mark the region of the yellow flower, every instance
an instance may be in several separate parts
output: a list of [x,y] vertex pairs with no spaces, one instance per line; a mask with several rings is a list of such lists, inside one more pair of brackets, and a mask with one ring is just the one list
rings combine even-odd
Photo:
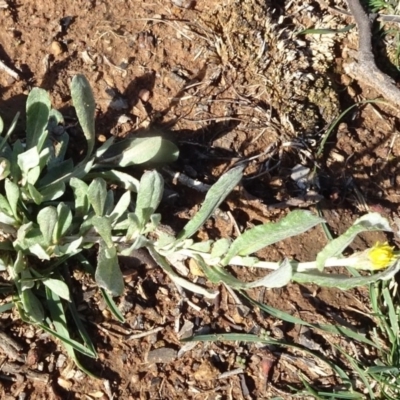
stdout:
[[389,246],[387,242],[383,243],[377,242],[368,252],[368,258],[372,264],[371,266],[373,270],[378,270],[383,269],[387,267],[394,261],[396,257],[393,251],[394,247]]

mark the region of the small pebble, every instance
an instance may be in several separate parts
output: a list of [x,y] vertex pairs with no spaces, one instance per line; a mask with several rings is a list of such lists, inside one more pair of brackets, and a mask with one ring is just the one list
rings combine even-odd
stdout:
[[168,363],[174,361],[177,357],[177,352],[175,349],[166,347],[162,347],[151,351],[148,353],[147,360],[150,363]]
[[63,53],[63,51],[64,51],[62,46],[59,42],[55,41],[54,40],[51,44],[50,49],[51,53],[55,56],[57,56]]
[[146,89],[141,89],[138,95],[141,101],[142,100],[145,104],[150,99],[151,95],[150,91]]

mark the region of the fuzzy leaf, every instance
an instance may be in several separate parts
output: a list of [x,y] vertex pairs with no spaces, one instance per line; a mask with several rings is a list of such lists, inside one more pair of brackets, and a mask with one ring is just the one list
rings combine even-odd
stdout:
[[21,301],[24,309],[27,315],[34,321],[38,323],[42,322],[44,318],[44,311],[42,306],[39,300],[31,290],[28,289],[21,292]]
[[131,201],[131,195],[129,191],[126,191],[121,197],[118,202],[111,214],[110,217],[111,221],[114,226],[118,221],[121,216],[127,211]]
[[72,221],[72,213],[69,207],[64,203],[60,203],[57,207],[57,216],[58,216],[56,226],[53,232],[53,239],[54,243],[58,243],[61,238],[63,237],[68,230],[71,225]]
[[95,178],[91,183],[88,188],[87,196],[89,201],[93,208],[96,214],[100,216],[104,215],[104,208],[107,196],[106,183],[103,179],[99,178]]
[[240,181],[242,177],[243,167],[239,166],[232,169],[220,177],[216,183],[211,187],[207,194],[204,202],[200,209],[193,218],[189,221],[178,235],[176,240],[181,241],[190,237],[197,232],[229,194]]
[[112,228],[111,224],[110,219],[109,217],[94,216],[92,219],[92,223],[96,230],[109,248],[113,247],[112,232]]
[[107,247],[104,242],[100,242],[99,249],[97,267],[95,274],[95,279],[98,285],[102,288],[111,293],[112,296],[117,296],[122,295],[124,288],[124,283],[122,274],[118,263],[118,259],[116,250],[114,247],[108,248]]
[[320,286],[335,287],[343,290],[347,290],[359,286],[364,286],[382,280],[388,280],[394,277],[400,270],[400,262],[398,261],[389,268],[382,272],[370,275],[364,276],[349,277],[344,275],[334,274],[327,274],[317,270],[308,272],[295,272],[293,276],[293,280],[300,283],[313,283]]
[[35,167],[37,167],[39,164],[40,159],[37,147],[33,147],[28,150],[18,155],[17,160],[18,160],[18,164],[20,168],[24,175],[25,176],[27,175],[28,171]]
[[339,256],[352,242],[357,235],[363,232],[370,231],[392,231],[387,220],[378,213],[369,213],[356,220],[350,228],[344,233],[327,244],[323,250],[318,253],[316,261],[318,270],[322,271],[324,268],[326,260],[332,257]]
[[139,186],[139,181],[135,178],[129,174],[119,171],[113,170],[106,171],[92,172],[84,179],[90,180],[96,178],[102,178],[111,183],[117,183],[120,187],[133,192],[137,193]]
[[83,75],[77,75],[73,77],[71,84],[71,95],[78,119],[81,126],[87,142],[87,154],[85,160],[87,160],[91,155],[93,151],[95,140],[95,102],[92,90],[88,81]]
[[151,215],[152,215],[158,206],[161,200],[163,192],[163,179],[160,174],[155,171],[146,171],[142,176],[140,182],[137,198],[136,204],[135,213],[139,220],[141,228],[143,228],[149,220]]
[[325,222],[322,218],[315,216],[307,211],[296,210],[290,213],[280,221],[276,223],[269,223],[257,226],[245,232],[233,242],[226,256],[222,261],[222,265],[227,265],[232,258],[238,255],[245,256],[252,254],[265,247],[290,237],[298,235],[310,229],[320,223]]
[[70,181],[70,185],[73,189],[75,201],[75,212],[76,216],[83,217],[88,213],[89,209],[89,201],[87,197],[88,187],[86,183],[79,179],[73,177]]
[[57,279],[47,278],[42,281],[45,286],[46,286],[53,292],[60,297],[68,301],[71,301],[69,289],[66,283],[61,280]]
[[5,183],[5,191],[8,202],[12,211],[14,217],[18,220],[19,220],[18,212],[18,208],[17,206],[20,195],[20,191],[18,185],[6,178]]
[[43,201],[44,199],[41,193],[30,183],[28,183],[28,190],[31,198],[32,198],[36,205],[40,205]]
[[48,93],[43,89],[37,88],[33,88],[28,95],[26,106],[27,119],[26,130],[26,149],[28,150],[36,146],[39,153],[47,137],[47,131],[46,131],[51,105],[50,99]]
[[52,242],[53,233],[57,223],[58,217],[56,208],[52,206],[47,207],[40,210],[37,216],[37,220],[41,232],[47,245],[50,245]]

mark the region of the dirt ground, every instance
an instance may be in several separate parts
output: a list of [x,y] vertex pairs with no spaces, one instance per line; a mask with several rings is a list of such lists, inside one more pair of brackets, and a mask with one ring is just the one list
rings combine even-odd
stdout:
[[[363,105],[348,113],[323,144],[328,127],[341,112],[358,101],[377,97],[371,88],[363,87],[344,73],[343,66],[357,47],[357,29],[334,35],[298,35],[304,28],[343,28],[354,22],[349,16],[333,14],[317,1],[207,0],[129,0],[21,1],[5,0],[6,8],[0,8],[0,59],[21,76],[19,80],[0,70],[0,113],[7,127],[17,111],[24,111],[27,92],[35,85],[49,90],[54,107],[62,111],[68,125],[76,123],[68,88],[73,75],[84,74],[92,85],[98,106],[96,123],[99,144],[112,134],[118,137],[137,134],[139,130],[156,130],[179,145],[181,154],[178,162],[168,168],[209,184],[238,161],[248,162],[242,187],[230,196],[220,216],[213,217],[201,233],[200,237],[236,236],[236,223],[240,230],[262,222],[278,220],[291,209],[305,208],[315,212],[317,203],[334,235],[342,232],[358,217],[369,210],[381,212],[393,222],[398,214],[400,191],[398,121],[391,107],[374,104]],[[184,297],[160,270],[142,267],[126,278],[126,294],[117,302],[127,321],[123,325],[113,319],[92,282],[78,268],[74,274],[78,304],[99,354],[98,360],[82,359],[82,363],[101,379],[87,378],[66,356],[64,348],[44,332],[22,324],[12,312],[1,313],[1,329],[19,344],[19,361],[0,350],[0,399],[253,399],[292,398],[290,386],[301,389],[300,372],[313,384],[332,390],[338,383],[330,370],[301,353],[281,348],[261,348],[255,344],[218,342],[188,345],[179,340],[195,333],[268,332],[272,337],[298,343],[330,357],[332,341],[348,348],[343,338],[324,336],[278,320],[261,311],[242,305],[222,286],[217,301],[211,302],[187,292]],[[253,298],[310,322],[346,324],[366,333],[371,325],[366,288],[344,291],[291,284],[282,289],[251,292]],[[300,238],[283,241],[258,255],[274,261],[288,256],[303,261],[312,260],[327,240],[319,226]],[[165,223],[179,226],[194,213],[203,195],[173,181],[166,173],[167,188],[172,194],[161,210]],[[394,66],[393,51],[389,37],[374,46],[382,68],[398,81],[400,74]],[[378,233],[357,238],[352,250],[361,250],[387,237]],[[235,269],[239,278],[254,279],[260,271]],[[80,131],[71,129],[71,135],[78,143]],[[141,339],[131,336],[146,333]]]

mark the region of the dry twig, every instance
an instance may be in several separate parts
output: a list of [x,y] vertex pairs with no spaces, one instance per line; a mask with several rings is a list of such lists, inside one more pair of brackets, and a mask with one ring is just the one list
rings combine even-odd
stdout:
[[348,5],[358,27],[359,38],[358,55],[358,61],[349,63],[345,67],[345,71],[355,79],[360,81],[369,86],[371,86],[385,98],[397,106],[400,106],[400,91],[396,86],[393,79],[379,70],[376,65],[372,49],[372,37],[371,30],[372,22],[358,0],[347,0]]

